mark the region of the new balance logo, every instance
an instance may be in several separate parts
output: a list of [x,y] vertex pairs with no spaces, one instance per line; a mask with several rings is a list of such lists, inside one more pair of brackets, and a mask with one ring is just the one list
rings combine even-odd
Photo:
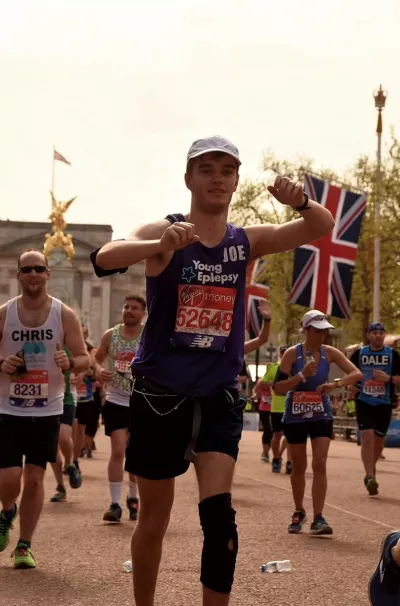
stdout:
[[213,340],[214,342],[214,337],[197,335],[192,342],[190,346],[191,347],[207,348],[211,347]]

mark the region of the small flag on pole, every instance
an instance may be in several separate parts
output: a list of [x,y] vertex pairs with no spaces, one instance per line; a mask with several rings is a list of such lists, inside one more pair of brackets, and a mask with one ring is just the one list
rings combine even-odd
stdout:
[[54,160],[57,160],[67,164],[67,165],[71,166],[71,163],[61,154],[55,150],[54,151]]

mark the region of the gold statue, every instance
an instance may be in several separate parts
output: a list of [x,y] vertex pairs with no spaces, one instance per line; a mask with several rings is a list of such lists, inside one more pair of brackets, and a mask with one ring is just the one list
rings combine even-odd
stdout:
[[52,223],[52,230],[53,234],[47,233],[45,236],[46,240],[45,241],[43,252],[47,258],[50,258],[52,251],[57,248],[63,248],[69,260],[73,258],[75,251],[71,234],[65,234],[64,231],[67,225],[64,216],[67,210],[76,198],[76,197],[64,202],[57,202],[52,191],[50,192],[52,200],[52,211],[49,217]]

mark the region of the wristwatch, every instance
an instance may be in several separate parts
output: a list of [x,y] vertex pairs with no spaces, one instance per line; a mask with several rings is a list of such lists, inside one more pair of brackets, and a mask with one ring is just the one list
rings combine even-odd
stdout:
[[292,208],[298,212],[300,212],[306,210],[310,208],[308,205],[309,199],[308,195],[304,192],[303,191],[304,202],[301,206],[297,207],[294,207]]
[[343,384],[342,379],[338,378],[336,378],[335,380],[334,378],[334,382],[337,388],[339,388],[343,386]]

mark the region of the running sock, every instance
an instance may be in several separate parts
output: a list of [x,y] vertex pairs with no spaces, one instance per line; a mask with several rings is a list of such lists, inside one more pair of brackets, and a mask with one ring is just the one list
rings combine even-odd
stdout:
[[137,485],[137,483],[130,481],[129,482],[129,498],[137,498],[138,494]]
[[9,522],[15,517],[17,507],[15,503],[12,509],[7,511],[5,510],[2,511],[3,514]]
[[77,470],[80,471],[79,463],[78,460],[74,460],[73,464],[74,464]]
[[59,485],[61,484],[57,485],[56,490],[57,492],[66,493],[66,490],[64,485]]
[[122,495],[123,482],[110,482],[109,484],[112,503],[116,503],[120,505],[121,505]]
[[24,540],[20,538],[18,541],[17,546],[17,548],[22,547],[24,547],[31,548],[31,542],[29,541]]

